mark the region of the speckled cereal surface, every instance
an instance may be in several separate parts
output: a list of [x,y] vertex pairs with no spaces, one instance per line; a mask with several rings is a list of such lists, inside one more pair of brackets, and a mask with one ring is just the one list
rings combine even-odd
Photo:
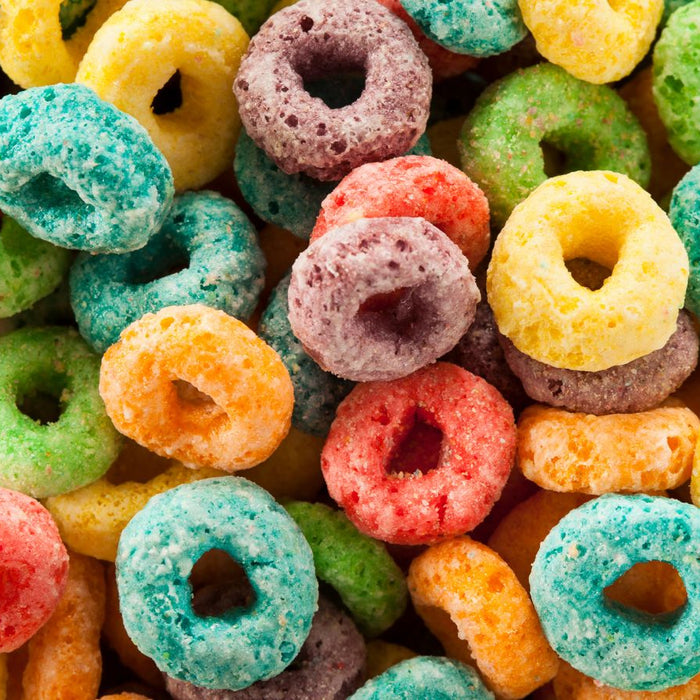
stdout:
[[305,351],[301,343],[293,333],[288,317],[288,293],[290,277],[288,274],[274,289],[259,324],[258,335],[278,353],[289,373],[294,387],[294,407],[292,417],[292,424],[299,429],[321,437],[327,434],[339,403],[352,388],[352,383],[323,370]]
[[428,37],[450,51],[481,57],[503,53],[523,39],[527,31],[522,19],[517,0],[452,0],[448,2],[441,0],[401,0],[401,4]]
[[[406,25],[388,10],[372,0],[338,0],[331,4],[321,0],[302,0],[272,15],[251,42],[234,83],[241,119],[250,137],[287,173],[301,172],[322,180],[337,180],[362,163],[401,155],[414,145],[426,127],[432,84],[428,62]],[[304,81],[322,77],[330,71],[365,70],[365,87],[359,99],[344,108],[332,109],[319,98],[313,97],[304,89]]]
[[463,169],[484,191],[488,198],[494,224],[502,226],[516,205],[547,178],[542,142],[566,154],[566,170],[609,170],[624,173],[644,187],[649,183],[651,164],[645,133],[620,96],[609,87],[592,85],[573,77],[557,66],[542,63],[511,74],[488,87],[482,94],[464,122],[458,144]]
[[494,696],[483,684],[474,670],[459,662],[442,657],[416,657],[397,664],[379,676],[369,681],[348,700],[410,700],[414,698],[429,697],[433,700],[493,700]]
[[667,129],[669,142],[679,156],[691,166],[700,162],[700,134],[696,128],[700,117],[700,80],[697,73],[697,66],[700,59],[700,35],[696,29],[700,20],[700,3],[694,2],[680,8],[672,14],[654,49],[653,62],[653,92],[660,116]]
[[[96,351],[103,352],[118,339],[121,331],[146,313],[154,313],[163,307],[199,303],[222,310],[240,319],[247,319],[254,310],[263,286],[265,259],[258,244],[255,230],[243,212],[231,201],[214,192],[200,191],[176,196],[163,226],[142,249],[121,255],[80,256],[71,270],[71,302],[81,334]],[[167,273],[184,262],[187,267],[171,274]]]
[[[120,603],[127,631],[141,651],[154,659],[159,668],[171,676],[205,687],[239,689],[278,674],[292,662],[306,639],[317,604],[318,590],[311,551],[295,523],[265,490],[242,478],[224,477],[184,485],[152,498],[146,507],[133,518],[121,536],[116,563]],[[243,566],[255,593],[255,600],[247,609],[235,608],[220,616],[199,617],[193,611],[188,577],[194,565],[209,549],[222,549]]]
[[100,252],[124,252],[142,247],[163,222],[172,201],[174,186],[169,166],[138,122],[97,97],[91,89],[75,84],[57,85],[26,90],[16,95],[9,95],[0,100],[0,207],[35,236],[63,247]]
[[[694,506],[673,499],[640,495],[607,495],[594,500],[570,512],[552,530],[541,545],[530,575],[531,595],[550,643],[561,657],[580,671],[606,684],[626,690],[660,690],[686,682],[700,671],[700,511]],[[677,569],[687,590],[688,602],[676,612],[659,616],[642,613],[607,600],[602,591],[637,562],[667,561]]]

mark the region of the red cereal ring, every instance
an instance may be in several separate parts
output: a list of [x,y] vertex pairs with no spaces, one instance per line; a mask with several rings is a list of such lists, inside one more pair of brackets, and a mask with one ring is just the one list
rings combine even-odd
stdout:
[[0,488],[0,653],[12,652],[34,635],[47,621],[56,607],[67,581],[68,573],[68,555],[52,517],[38,501],[16,491]]
[[488,251],[490,238],[488,201],[480,188],[461,171],[445,161],[429,156],[404,156],[382,162],[368,163],[357,168],[347,175],[325,199],[310,238],[312,242],[332,228],[363,218],[386,217],[422,217],[443,231],[462,251],[469,261],[470,267],[473,271]]
[[[357,385],[340,405],[322,453],[322,468],[329,492],[359,529],[372,537],[398,544],[426,544],[469,531],[483,520],[500,494],[514,461],[516,432],[511,408],[493,386],[463,369],[448,363],[436,363],[402,379]],[[433,444],[433,449],[417,450],[417,443]]]

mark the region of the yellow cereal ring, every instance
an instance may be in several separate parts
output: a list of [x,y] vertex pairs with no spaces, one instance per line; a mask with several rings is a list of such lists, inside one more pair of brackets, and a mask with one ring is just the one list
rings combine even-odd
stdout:
[[[131,0],[122,10],[112,16],[97,32],[80,65],[75,81],[93,88],[100,97],[136,118],[146,129],[171,166],[177,190],[197,189],[233,165],[235,143],[240,127],[237,104],[232,91],[233,81],[249,40],[239,21],[218,4],[205,0]],[[175,74],[180,78],[181,105],[170,109],[178,103],[158,105],[153,99]]]
[[166,307],[155,314],[147,314],[123,330],[119,341],[109,348],[103,357],[100,378],[100,390],[107,412],[117,429],[157,454],[176,459],[187,465],[235,471],[259,464],[272,454],[289,430],[293,405],[293,387],[287,371],[278,355],[241,322],[221,311],[200,305]]
[[690,493],[692,502],[697,506],[700,507],[700,437],[696,444],[693,459],[690,486]]
[[[497,238],[488,271],[487,292],[499,330],[510,339],[519,350],[543,363],[566,369],[596,371],[623,364],[661,348],[675,330],[678,311],[684,304],[689,266],[686,250],[665,214],[641,187],[622,174],[604,171],[574,172],[550,179],[533,191],[514,211]],[[575,282],[564,262],[576,258],[586,258],[613,271],[600,289],[594,291]]]
[[448,655],[466,663],[473,659],[489,687],[500,697],[508,699],[522,698],[554,677],[557,671],[558,659],[545,638],[536,613],[527,593],[519,583],[514,573],[498,555],[486,546],[465,536],[433,545],[411,563],[408,576],[408,586],[416,610],[443,645]]
[[22,677],[24,698],[43,699],[96,698],[101,678],[102,662],[100,647],[100,634],[104,618],[105,606],[105,586],[103,566],[95,560],[71,552],[67,586],[57,608],[49,620],[29,642],[29,658]]
[[664,6],[664,0],[526,0],[518,0],[525,24],[534,36],[539,53],[550,61],[560,66],[577,78],[593,83],[600,84],[615,81],[629,74],[645,55],[652,43]]
[[366,645],[367,664],[366,671],[367,679],[374,678],[400,662],[417,656],[417,654],[404,646],[383,641],[378,639],[370,640]]
[[517,463],[525,476],[542,487],[554,491],[570,491],[593,494],[673,489],[690,479],[694,451],[700,429],[700,420],[689,408],[675,406],[665,406],[639,413],[594,416],[535,404],[525,409],[518,420]]
[[80,61],[98,28],[116,11],[124,5],[127,0],[98,0],[86,16],[85,24],[77,28],[68,39],[63,39],[64,31],[59,17],[63,0],[3,0],[0,12],[0,65],[5,73],[21,87],[26,88],[73,81]]

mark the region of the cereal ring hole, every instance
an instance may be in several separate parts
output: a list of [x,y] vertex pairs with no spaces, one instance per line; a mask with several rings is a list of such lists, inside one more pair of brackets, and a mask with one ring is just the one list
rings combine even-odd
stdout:
[[[323,101],[330,109],[339,109],[351,105],[360,98],[365,88],[365,76],[362,71],[338,73],[326,78],[304,80],[304,88],[308,94]],[[319,122],[317,129],[318,136],[324,135],[326,126]]]
[[72,38],[76,31],[85,25],[89,14],[97,4],[98,0],[63,0],[60,5],[59,10],[59,21],[61,26],[62,38],[65,42]]
[[407,431],[400,440],[389,459],[386,468],[387,474],[396,476],[425,474],[439,466],[444,434],[441,429],[437,427],[434,419],[426,410],[416,407],[404,423],[407,427]]
[[179,400],[184,403],[192,406],[193,408],[208,411],[224,411],[216,403],[212,397],[196,388],[196,387],[183,379],[178,379],[173,381]]
[[129,283],[135,285],[144,285],[176,274],[190,267],[190,259],[189,252],[183,247],[177,245],[170,241],[168,246],[159,252],[159,257],[155,260],[147,256],[131,256],[132,267],[129,271]]
[[64,410],[67,397],[67,379],[65,375],[59,372],[47,372],[34,377],[32,386],[24,386],[19,388],[16,400],[16,405],[19,411],[41,425],[48,425],[58,422]]
[[360,304],[358,312],[358,322],[364,326],[364,332],[379,337],[392,336],[409,339],[414,339],[426,333],[426,322],[431,316],[425,300],[423,285],[413,287],[406,287],[370,296]]
[[232,558],[226,551],[214,548],[205,553],[194,565],[188,579],[192,594],[192,604],[194,612],[200,617],[222,617],[234,611],[239,614],[252,607],[256,600],[256,594],[243,566]]
[[182,81],[180,71],[176,70],[173,74],[158,91],[151,102],[151,111],[156,115],[162,115],[171,113],[181,107],[183,102],[182,89]]
[[565,261],[566,266],[573,279],[580,285],[585,287],[593,291],[600,289],[611,274],[611,269],[586,258],[581,258],[577,257]]
[[542,152],[544,167],[544,171],[548,178],[568,173],[570,169],[567,164],[568,158],[566,152],[544,139],[539,143]]

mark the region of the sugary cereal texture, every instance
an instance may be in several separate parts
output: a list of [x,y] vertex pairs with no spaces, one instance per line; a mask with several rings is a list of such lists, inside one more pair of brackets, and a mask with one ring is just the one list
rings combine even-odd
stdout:
[[[337,180],[362,163],[401,155],[416,143],[426,127],[432,84],[428,62],[405,23],[373,0],[339,0],[331,4],[321,0],[303,0],[274,14],[264,25],[252,41],[234,83],[242,121],[249,136],[287,173],[301,172],[321,180]],[[352,105],[336,110],[304,90],[305,81],[341,71],[364,71],[365,87],[361,95]]]
[[[280,673],[294,660],[309,633],[318,595],[312,552],[295,523],[267,492],[247,480],[229,476],[180,486],[154,497],[129,523],[121,536],[116,563],[120,605],[127,631],[142,652],[153,658],[160,669],[173,677],[208,688],[240,689]],[[217,616],[200,617],[194,612],[189,577],[195,563],[211,549],[221,549],[243,567],[254,592],[252,604]]]
[[604,0],[519,0],[519,5],[525,23],[536,39],[538,51],[551,62],[561,66],[577,78],[598,84],[613,82],[627,76],[646,54],[655,36],[656,28],[660,21],[664,5],[664,0],[624,0],[613,5]]
[[526,408],[518,420],[518,439],[517,464],[526,476],[544,488],[557,491],[572,491],[594,494],[623,491],[628,492],[673,489],[687,481],[692,469],[693,456],[700,428],[700,420],[690,409],[674,406],[660,407],[646,412],[597,416],[583,413],[572,413],[556,408],[536,405]]
[[103,357],[100,376],[100,392],[108,413],[118,430],[160,455],[177,459],[188,465],[209,467],[230,471],[247,468],[263,461],[275,450],[289,429],[293,405],[293,387],[287,371],[277,354],[241,322],[219,310],[196,305],[167,307],[155,314],[148,314],[129,326],[116,344],[110,347]]
[[124,252],[142,247],[153,233],[161,227],[172,201],[174,190],[170,168],[141,125],[136,120],[100,99],[91,89],[75,84],[59,84],[41,88],[34,88],[0,99],[0,207],[33,235],[63,247],[100,252]]
[[[602,171],[574,172],[547,180],[516,208],[496,241],[488,271],[487,293],[499,330],[522,352],[546,364],[567,369],[597,371],[624,364],[663,347],[675,330],[678,313],[684,302],[688,276],[688,258],[683,244],[663,211],[642,188],[622,174]],[[575,282],[564,261],[578,257],[587,258],[612,271],[600,290],[594,291]]]
[[700,117],[700,80],[695,69],[700,55],[700,33],[696,30],[700,19],[700,6],[696,1],[673,12],[654,49],[653,62],[653,92],[660,116],[667,129],[669,142],[679,156],[690,166],[700,162],[700,135],[697,129],[697,124]]

